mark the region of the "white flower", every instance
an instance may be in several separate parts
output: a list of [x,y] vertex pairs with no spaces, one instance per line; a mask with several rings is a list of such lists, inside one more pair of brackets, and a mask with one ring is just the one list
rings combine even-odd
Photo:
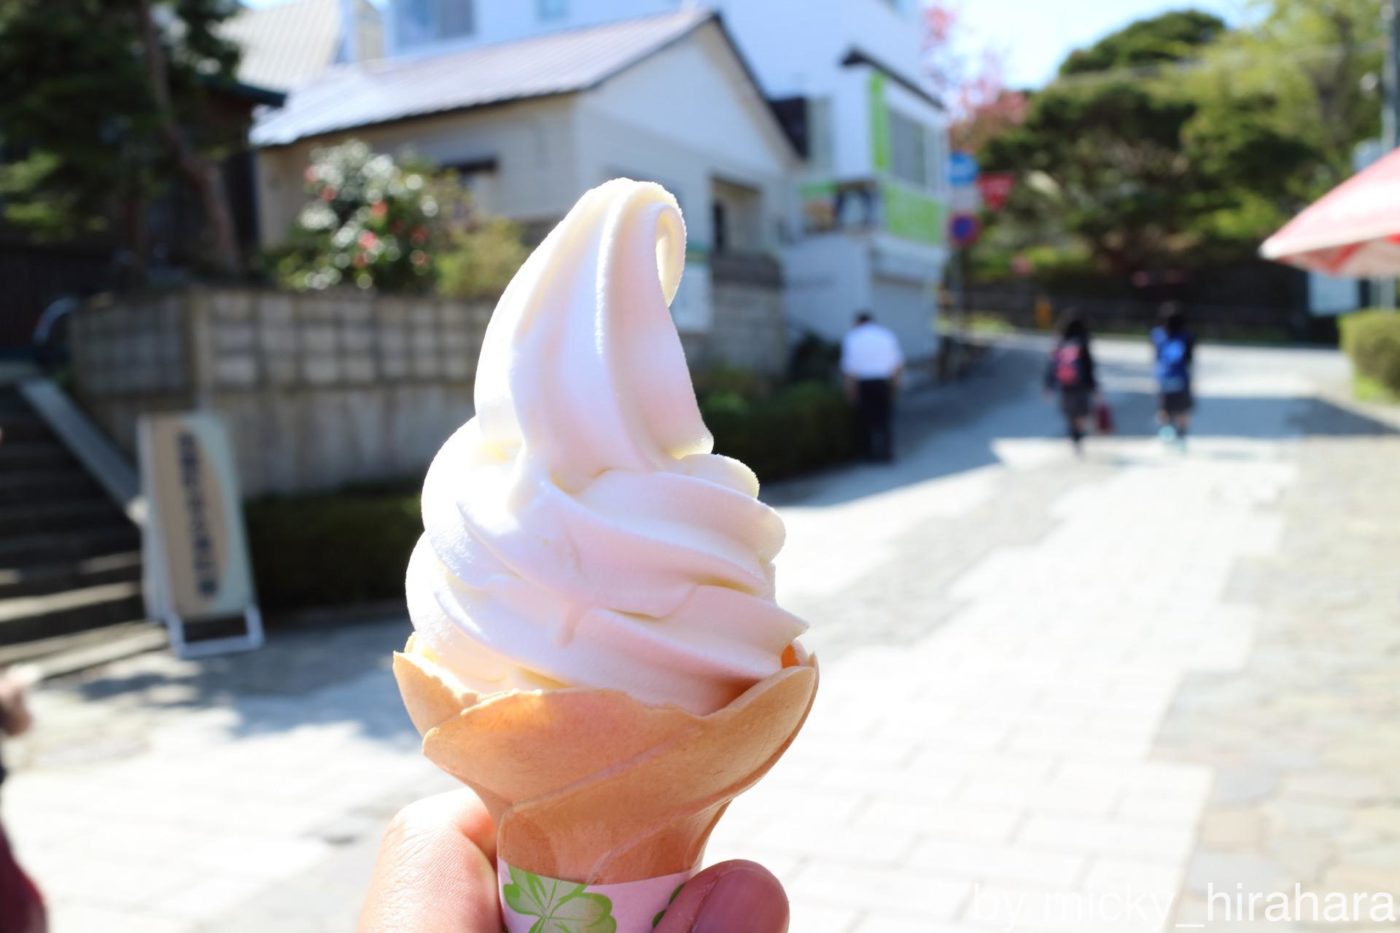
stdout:
[[337,220],[335,213],[324,203],[317,201],[308,204],[304,207],[299,216],[299,222],[302,227],[309,230],[326,230],[334,226]]

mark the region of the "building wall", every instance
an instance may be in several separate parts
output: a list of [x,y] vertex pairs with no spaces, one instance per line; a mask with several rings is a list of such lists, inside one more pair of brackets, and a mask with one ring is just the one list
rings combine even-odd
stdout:
[[710,256],[714,241],[712,210],[717,180],[758,191],[758,237],[752,248],[777,254],[783,231],[791,228],[792,219],[788,180],[797,158],[717,28],[708,25],[677,44],[579,97],[575,117],[575,141],[581,189],[620,176],[656,181],[673,191],[684,213],[687,231],[687,267],[672,309],[678,328],[685,333],[704,333],[714,326],[718,299],[710,273]]
[[839,61],[855,47],[913,78],[920,73],[920,34],[912,0],[842,0],[836,3],[813,3],[808,0],[713,0],[708,5],[718,9],[768,94],[779,97],[831,94],[840,71]]
[[937,351],[938,341],[935,329],[937,313],[936,293],[937,273],[941,265],[917,254],[907,255],[907,247],[876,235],[835,232],[803,239],[784,251],[789,325],[799,331],[808,330],[829,341],[839,341],[851,325],[855,312],[870,309],[880,322],[895,332],[908,359],[915,364],[930,360]]
[[762,194],[764,248],[777,246],[781,225],[788,220],[787,177],[798,162],[775,121],[714,26],[706,26],[685,41],[610,80],[597,90],[581,96],[575,119],[578,165],[584,187],[621,175],[657,180],[673,190],[685,214],[688,242],[693,252],[709,250],[714,240],[711,221],[712,177],[759,189]]
[[280,147],[261,149],[258,153],[258,180],[261,240],[265,246],[282,242],[305,201],[302,177],[315,149],[358,137],[377,151],[396,153],[412,152],[440,164],[449,165],[495,158],[499,164],[496,172],[475,181],[473,189],[483,210],[523,221],[553,220],[562,215],[584,189],[585,182],[579,172],[572,115],[573,101],[567,99],[535,101],[357,130]]
[[855,312],[870,306],[872,299],[872,279],[869,248],[862,238],[838,233],[805,238],[785,249],[784,262],[787,286],[788,319],[798,332],[810,331],[829,341],[838,341],[849,327]]

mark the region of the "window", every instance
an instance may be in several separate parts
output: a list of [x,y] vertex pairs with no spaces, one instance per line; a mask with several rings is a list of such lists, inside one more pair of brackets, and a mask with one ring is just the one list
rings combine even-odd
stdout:
[[438,38],[452,38],[470,35],[475,31],[474,0],[438,0]]
[[901,180],[922,188],[929,185],[925,127],[896,110],[890,109],[890,120],[891,174]]
[[474,0],[401,0],[396,4],[398,33],[397,40],[401,47],[408,48],[437,41],[471,35],[475,30]]
[[537,0],[537,11],[539,20],[552,20],[561,19],[567,16],[567,0]]
[[762,196],[757,188],[716,178],[711,181],[712,198],[711,215],[712,226],[711,247],[715,253],[739,252],[753,252],[762,248],[763,235]]
[[818,174],[830,173],[833,169],[834,161],[834,136],[832,118],[832,103],[830,97],[808,98],[807,105],[808,155],[812,171]]

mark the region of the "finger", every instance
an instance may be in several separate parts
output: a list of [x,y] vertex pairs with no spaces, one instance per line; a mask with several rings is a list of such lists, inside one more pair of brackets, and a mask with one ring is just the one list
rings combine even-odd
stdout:
[[655,933],[787,933],[789,920],[789,904],[781,883],[768,870],[754,862],[735,860],[714,865],[697,875],[686,884],[666,912]]
[[385,832],[358,929],[362,933],[388,933],[411,930],[417,933],[498,933],[502,929],[494,864],[495,830],[488,813],[475,794],[463,789],[427,798],[404,807],[395,817]]

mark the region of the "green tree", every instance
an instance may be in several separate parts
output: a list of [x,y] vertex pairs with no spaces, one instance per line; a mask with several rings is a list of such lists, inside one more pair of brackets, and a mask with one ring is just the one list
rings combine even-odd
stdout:
[[1121,275],[1160,265],[1234,260],[1252,255],[1259,241],[1344,172],[1354,143],[1375,132],[1376,109],[1363,90],[1363,76],[1375,66],[1379,0],[1276,0],[1262,5],[1255,26],[1230,33],[1211,15],[1187,10],[1139,21],[1068,57],[1057,80],[1032,97],[1026,123],[991,140],[983,154],[989,168],[1019,171],[1023,177],[996,239],[1005,244],[1008,228],[1019,232],[1021,241],[1055,242],[1068,252],[1082,245],[1098,265]]
[[239,49],[218,36],[217,26],[238,8],[231,0],[0,0],[0,125],[6,158],[0,166],[0,188],[6,220],[41,237],[62,238],[102,231],[118,223],[139,264],[146,254],[145,207],[173,176],[189,186],[203,206],[215,267],[230,273],[239,267],[238,246],[217,160],[241,143],[243,128],[219,120],[208,99],[212,90],[233,83]]
[[1377,85],[1383,54],[1382,0],[1266,0],[1254,3],[1258,24],[1228,33],[1206,50],[1198,67],[1183,75],[1188,91],[1201,104],[1201,123],[1231,124],[1245,111],[1249,120],[1312,149],[1317,160],[1307,174],[1298,193],[1303,199],[1313,198],[1352,173],[1352,151],[1360,141],[1378,136],[1380,119],[1380,95]]
[[1065,76],[1168,64],[1192,57],[1226,31],[1226,25],[1219,17],[1198,10],[1183,10],[1137,21],[1083,49],[1072,51],[1060,67],[1059,74]]
[[1117,274],[1128,275],[1187,245],[1208,183],[1184,149],[1185,129],[1196,113],[1196,104],[1168,82],[1134,70],[1192,57],[1224,27],[1216,17],[1189,12],[1168,14],[1132,24],[1066,59],[1062,77],[1031,97],[1025,122],[989,142],[982,152],[989,169],[1018,171],[1024,176],[1008,208],[1008,218],[1035,231],[1037,239],[1076,239],[1085,244],[1095,260]]

